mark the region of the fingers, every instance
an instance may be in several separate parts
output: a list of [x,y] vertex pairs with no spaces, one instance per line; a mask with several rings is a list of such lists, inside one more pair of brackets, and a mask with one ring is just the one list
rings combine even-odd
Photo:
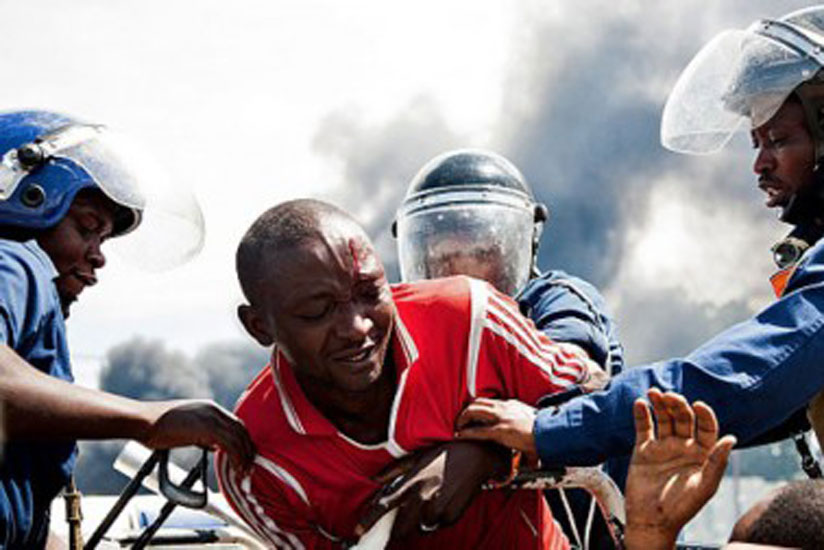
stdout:
[[667,411],[672,419],[673,427],[675,436],[684,439],[688,439],[692,438],[694,433],[695,417],[693,410],[687,401],[683,396],[668,391],[664,396],[664,401],[667,407]]
[[655,423],[657,430],[657,435],[660,440],[672,436],[675,431],[673,420],[667,408],[662,392],[656,388],[652,388],[647,393],[649,400],[652,405],[655,416]]
[[218,417],[212,424],[208,445],[211,449],[216,445],[223,449],[227,454],[233,466],[245,472],[252,466],[256,452],[254,444],[243,423],[233,415],[220,408],[214,409]]
[[711,451],[707,460],[702,469],[703,473],[701,481],[704,490],[710,495],[714,494],[717,489],[724,474],[728,461],[730,453],[737,441],[735,437],[731,435],[727,435],[717,442]]
[[633,403],[633,412],[636,435],[636,446],[654,439],[654,431],[651,414],[648,405],[644,400],[639,398]]
[[701,447],[708,449],[712,449],[718,439],[719,431],[719,425],[713,410],[703,402],[698,401],[693,404],[693,408],[695,412],[696,424],[696,432],[695,436],[696,440]]
[[469,439],[483,441],[493,441],[505,446],[509,446],[507,441],[500,429],[496,426],[477,426],[460,429],[455,435],[458,439]]
[[361,518],[354,530],[356,536],[361,537],[366,532],[386,513],[391,509],[382,502],[378,501],[373,503]]
[[355,529],[356,536],[360,536],[371,528],[384,514],[403,503],[403,501],[409,499],[412,493],[409,480],[405,480],[404,475],[399,475],[394,477],[389,484],[380,489],[372,499],[369,507],[360,520]]
[[417,455],[408,455],[395,461],[375,476],[372,477],[372,480],[381,485],[385,485],[393,481],[397,478],[406,474],[412,470],[416,463]]
[[456,428],[459,430],[469,425],[478,423],[485,424],[490,424],[499,421],[499,416],[496,411],[495,407],[496,403],[494,400],[483,398],[478,398],[467,406],[459,415],[456,421]]
[[394,523],[390,537],[390,542],[400,541],[420,530],[421,520],[421,501],[416,498],[409,499],[400,506]]

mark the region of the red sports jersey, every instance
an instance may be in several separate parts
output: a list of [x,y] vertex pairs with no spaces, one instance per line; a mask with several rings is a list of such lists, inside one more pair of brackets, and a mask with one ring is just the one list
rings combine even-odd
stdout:
[[[397,384],[386,442],[374,445],[360,444],[339,431],[305,397],[284,355],[275,349],[272,364],[263,369],[240,399],[236,411],[248,429],[259,453],[250,474],[244,475],[232,469],[224,453],[218,453],[216,467],[221,488],[234,509],[274,548],[333,548],[354,540],[354,529],[368,500],[380,487],[370,479],[396,459],[412,451],[453,439],[455,419],[474,397],[516,398],[532,405],[545,395],[567,389],[587,377],[586,360],[565,346],[553,343],[518,312],[516,303],[483,282],[463,277],[392,286],[397,312],[391,343],[396,364]],[[541,492],[496,490],[481,493],[456,524],[404,541],[403,548],[567,549],[568,542],[553,521]]]

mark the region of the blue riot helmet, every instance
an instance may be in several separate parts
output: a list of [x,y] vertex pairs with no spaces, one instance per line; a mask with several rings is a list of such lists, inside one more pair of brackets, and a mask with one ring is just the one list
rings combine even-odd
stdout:
[[185,188],[171,185],[164,173],[140,147],[126,137],[101,125],[85,123],[61,114],[44,111],[14,111],[0,114],[0,226],[35,231],[53,227],[64,217],[78,192],[85,189],[98,189],[120,207],[116,212],[113,236],[126,235],[141,225],[141,230],[118,244],[117,248],[125,257],[150,270],[163,269],[182,263],[197,253],[203,245],[203,218],[196,200]]
[[393,225],[393,232],[397,239],[401,276],[404,281],[410,281],[462,274],[486,280],[502,292],[513,296],[522,289],[535,270],[535,263],[541,231],[548,214],[546,207],[538,203],[525,179],[518,169],[504,157],[490,151],[465,149],[444,153],[430,160],[412,179]]

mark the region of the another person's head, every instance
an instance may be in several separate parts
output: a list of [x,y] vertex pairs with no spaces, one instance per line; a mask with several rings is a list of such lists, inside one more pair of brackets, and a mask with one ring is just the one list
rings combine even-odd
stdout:
[[334,387],[347,392],[364,391],[381,376],[396,312],[383,267],[369,239],[361,227],[347,213],[329,204],[307,198],[283,203],[263,213],[252,225],[242,239],[236,254],[236,270],[247,303],[238,308],[239,318],[249,334],[265,347],[276,344],[292,363],[298,377]]
[[137,238],[131,237],[123,251],[138,265],[146,269],[161,270],[184,262],[199,252],[203,242],[203,219],[197,202],[184,185],[170,182],[147,154],[127,138],[100,125],[85,123],[61,114],[45,111],[14,111],[0,114],[0,237],[18,240],[35,239],[52,261],[58,273],[55,282],[66,317],[70,306],[85,288],[97,282],[97,272],[106,262],[100,245],[107,239],[124,235],[143,225]]
[[546,206],[537,203],[527,182],[514,165],[498,154],[480,150],[458,150],[439,155],[427,163],[412,180],[392,228],[397,240],[402,280],[410,281],[455,275],[466,275],[485,280],[505,294],[514,295],[523,288],[535,268],[535,261],[540,234],[547,217]]
[[781,220],[796,226],[824,225],[824,174],[820,168],[824,155],[824,65],[824,5],[792,12],[776,20],[760,20],[744,30],[730,30],[722,32],[702,49],[683,72],[668,99],[662,119],[661,134],[662,143],[673,151],[697,154],[714,152],[723,147],[738,128],[749,128],[757,153],[753,168],[758,176],[758,187],[767,194],[766,206],[782,208]]
[[745,542],[811,550],[824,548],[824,480],[803,480],[790,483],[772,492],[748,510],[737,522],[730,537],[730,542]]

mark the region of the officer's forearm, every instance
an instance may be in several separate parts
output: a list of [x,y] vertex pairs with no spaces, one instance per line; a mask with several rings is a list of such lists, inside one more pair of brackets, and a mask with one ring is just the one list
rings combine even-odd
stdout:
[[160,404],[144,403],[123,397],[74,385],[42,373],[30,365],[6,345],[0,345],[0,402],[2,406],[5,437],[11,439],[88,439],[119,438],[142,439],[161,412],[156,407]]

